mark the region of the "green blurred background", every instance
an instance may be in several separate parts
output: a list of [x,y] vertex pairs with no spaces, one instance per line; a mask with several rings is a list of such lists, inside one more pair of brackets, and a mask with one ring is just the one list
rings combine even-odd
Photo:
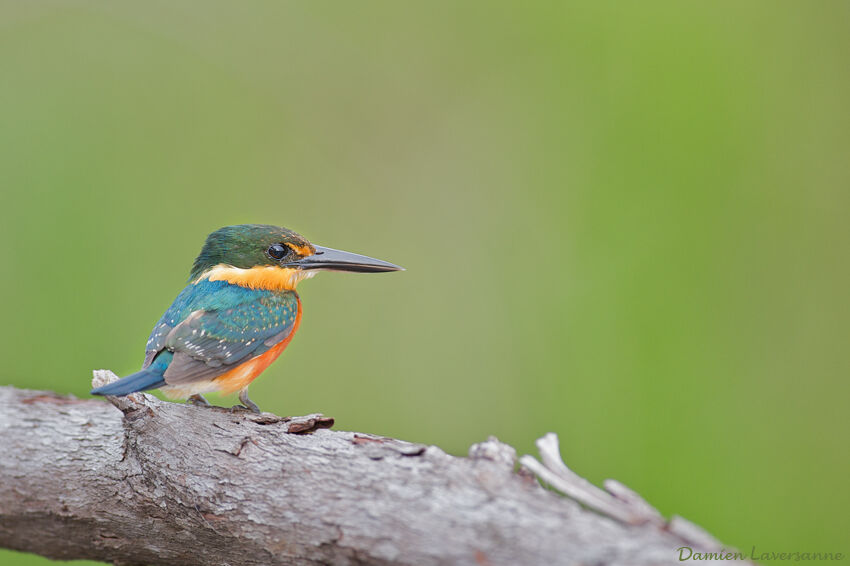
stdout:
[[[0,3],[0,291],[5,299],[0,337],[5,365],[0,382],[87,396],[92,368],[108,367],[123,375],[139,367],[148,331],[181,288],[206,233],[226,224],[255,222],[285,225],[321,244],[373,255],[406,266],[406,273],[374,276],[327,273],[300,285],[305,314],[301,330],[283,357],[252,386],[252,396],[264,409],[287,415],[318,411],[336,417],[338,427],[436,444],[457,455],[492,433],[527,454],[546,431],[558,432],[567,464],[597,483],[611,476],[634,488],[667,514],[685,515],[731,545],[779,551],[849,551],[848,404],[850,141],[850,2],[491,3],[297,2],[36,2]],[[43,564],[40,558],[0,551],[2,564]]]

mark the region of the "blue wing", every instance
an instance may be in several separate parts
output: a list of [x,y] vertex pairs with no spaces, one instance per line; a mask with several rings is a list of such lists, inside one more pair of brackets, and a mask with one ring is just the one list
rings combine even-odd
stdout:
[[248,289],[221,281],[201,281],[184,289],[154,328],[148,341],[144,367],[148,367],[163,352],[173,352],[173,357],[163,375],[168,386],[213,378],[225,373],[239,364],[264,353],[287,337],[292,332],[298,313],[298,299],[294,292],[278,292]]

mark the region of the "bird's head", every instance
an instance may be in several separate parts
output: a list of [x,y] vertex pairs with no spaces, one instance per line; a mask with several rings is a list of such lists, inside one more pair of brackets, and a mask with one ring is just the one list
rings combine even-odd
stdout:
[[311,277],[319,270],[328,270],[375,273],[404,270],[399,266],[380,260],[357,254],[314,245],[302,236],[288,229],[276,226],[249,224],[223,227],[210,234],[194,263],[189,281],[196,282],[206,279],[212,281],[223,280],[246,287],[279,290],[293,290],[300,280]]

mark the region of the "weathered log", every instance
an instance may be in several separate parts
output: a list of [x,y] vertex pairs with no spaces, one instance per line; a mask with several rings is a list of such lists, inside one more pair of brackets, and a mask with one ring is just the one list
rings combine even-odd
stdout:
[[[143,393],[111,400],[113,404],[0,386],[0,546],[59,559],[93,559],[117,564],[208,565],[347,564],[405,565],[666,564],[679,563],[677,547],[688,546],[703,552],[720,550],[715,540],[683,520],[667,522],[636,494],[616,482],[601,491],[568,471],[558,457],[555,437],[541,440],[543,464],[527,456],[517,468],[514,449],[493,439],[471,447],[469,458],[451,457],[438,448],[365,434],[326,430],[333,420],[317,415],[292,419],[164,402]],[[582,501],[583,505],[541,487],[530,469],[556,488]],[[96,372],[97,383],[115,379],[111,372]]]

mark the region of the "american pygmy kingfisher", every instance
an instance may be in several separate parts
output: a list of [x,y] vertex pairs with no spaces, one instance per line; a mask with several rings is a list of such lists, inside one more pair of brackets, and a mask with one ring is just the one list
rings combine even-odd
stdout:
[[145,359],[140,371],[109,384],[92,390],[92,394],[118,396],[158,388],[171,398],[187,398],[195,404],[208,405],[202,394],[217,391],[225,393],[239,392],[239,399],[244,406],[259,414],[259,408],[247,396],[248,385],[279,356],[289,343],[299,326],[302,311],[295,285],[321,270],[375,273],[403,270],[400,266],[365,256],[314,245],[300,235],[288,229],[269,225],[237,225],[222,228],[210,234],[194,262],[188,284],[154,327],[147,342]]

